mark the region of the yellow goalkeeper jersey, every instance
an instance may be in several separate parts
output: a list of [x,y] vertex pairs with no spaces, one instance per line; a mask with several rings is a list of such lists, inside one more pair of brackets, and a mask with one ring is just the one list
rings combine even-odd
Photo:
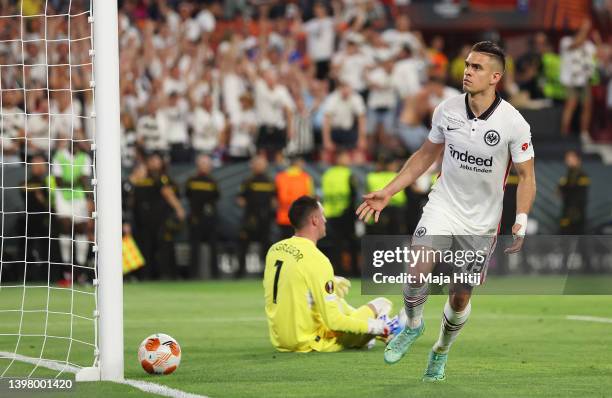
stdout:
[[301,352],[334,350],[337,332],[364,334],[368,331],[367,320],[349,316],[343,307],[346,303],[335,295],[334,275],[332,265],[328,259],[311,240],[294,236],[272,245],[267,254],[263,282],[265,298],[265,309],[267,317],[271,342],[280,351],[296,351]]

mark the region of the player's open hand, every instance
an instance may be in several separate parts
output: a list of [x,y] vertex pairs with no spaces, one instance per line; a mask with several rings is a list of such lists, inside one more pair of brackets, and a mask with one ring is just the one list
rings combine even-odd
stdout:
[[391,197],[385,191],[379,190],[381,191],[375,191],[365,195],[363,195],[364,202],[360,205],[356,211],[359,219],[368,222],[373,214],[374,218],[374,222],[378,222],[381,211],[384,209],[389,202]]
[[512,245],[504,250],[504,253],[509,254],[516,253],[520,251],[523,245],[524,239],[524,235],[519,235],[519,231],[521,230],[522,226],[521,224],[515,223],[512,228],[513,236],[514,240]]
[[336,293],[339,298],[343,299],[348,293],[351,286],[351,282],[347,279],[339,276],[335,276],[334,278],[336,287]]

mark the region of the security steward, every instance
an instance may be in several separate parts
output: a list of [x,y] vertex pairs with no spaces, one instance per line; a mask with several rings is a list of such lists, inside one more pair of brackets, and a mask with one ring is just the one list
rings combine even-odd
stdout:
[[211,175],[212,167],[212,159],[207,155],[199,155],[196,160],[196,166],[197,170],[196,174],[188,179],[185,186],[185,193],[190,205],[189,224],[189,235],[191,254],[191,262],[190,277],[199,277],[200,261],[200,244],[204,241],[209,244],[211,262],[210,266],[212,278],[219,278],[219,273],[217,259],[217,220],[218,216],[217,205],[220,196],[217,183]]
[[581,167],[581,159],[576,151],[571,150],[565,153],[565,162],[567,166],[567,175],[561,178],[558,187],[562,200],[562,212],[560,220],[560,234],[567,235],[580,235],[585,233],[586,210],[588,191],[590,184],[590,179]]
[[134,175],[130,179],[133,187],[132,196],[133,232],[134,238],[145,260],[145,266],[135,272],[138,279],[159,279],[162,275],[166,276],[175,274],[173,262],[167,262],[172,256],[172,252],[168,254],[169,244],[164,239],[168,218],[173,217],[180,221],[185,220],[185,212],[178,198],[175,186],[167,174],[163,160],[159,154],[154,153],[148,155],[146,161],[146,169],[135,168]]
[[240,233],[240,267],[235,276],[240,277],[244,276],[246,269],[246,257],[251,243],[259,243],[259,254],[262,266],[265,261],[265,255],[271,243],[271,220],[273,219],[274,213],[276,191],[274,183],[267,175],[268,163],[266,157],[261,155],[253,158],[251,162],[252,175],[247,178],[241,185],[237,200],[238,205],[244,209],[242,225]]

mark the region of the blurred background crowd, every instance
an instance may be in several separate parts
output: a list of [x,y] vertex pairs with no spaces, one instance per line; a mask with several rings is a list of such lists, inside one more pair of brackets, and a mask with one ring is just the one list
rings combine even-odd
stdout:
[[[612,160],[612,43],[610,39],[612,1],[539,2],[524,0],[483,1],[351,0],[322,1],[238,0],[210,1],[119,0],[119,24],[122,162],[124,171],[124,233],[134,237],[147,265],[134,274],[139,278],[218,276],[225,271],[238,276],[261,270],[261,257],[272,240],[291,235],[287,214],[289,203],[303,194],[319,195],[326,209],[329,237],[321,244],[341,273],[359,274],[358,237],[366,233],[411,234],[438,171],[435,166],[404,193],[397,194],[378,225],[355,223],[353,211],[361,193],[383,187],[427,137],[433,110],[441,101],[461,93],[464,61],[473,43],[484,39],[499,42],[508,52],[506,72],[498,89],[501,96],[521,110],[531,126],[537,154],[552,162],[551,169],[564,176],[553,183],[559,209],[549,233],[583,234],[599,226],[587,221],[587,194],[592,181],[582,164],[583,156],[595,163],[593,173],[606,173],[605,163]],[[85,264],[89,242],[93,241],[91,174],[94,109],[89,1],[0,1],[0,64],[3,165],[30,163],[25,187],[56,185],[57,193],[74,192],[56,203],[50,190],[23,190],[24,202],[47,210],[81,198],[85,201],[71,231],[70,213],[57,208],[57,236],[73,236],[77,262]],[[513,176],[509,177],[502,232],[511,226],[514,217]],[[50,229],[55,221],[31,216],[29,231]],[[602,212],[612,216],[612,207],[603,190],[596,193],[607,207]],[[69,262],[70,248],[67,242],[60,251],[63,261]],[[551,217],[543,203],[541,221]]]

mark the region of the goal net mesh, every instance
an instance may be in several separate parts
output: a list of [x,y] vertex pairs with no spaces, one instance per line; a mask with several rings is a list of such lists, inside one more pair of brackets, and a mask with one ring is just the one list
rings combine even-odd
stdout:
[[93,25],[91,0],[26,0],[20,1],[0,1],[0,203],[0,377],[67,377],[84,367],[96,366],[98,360],[97,337],[97,308],[96,181],[94,127]]

